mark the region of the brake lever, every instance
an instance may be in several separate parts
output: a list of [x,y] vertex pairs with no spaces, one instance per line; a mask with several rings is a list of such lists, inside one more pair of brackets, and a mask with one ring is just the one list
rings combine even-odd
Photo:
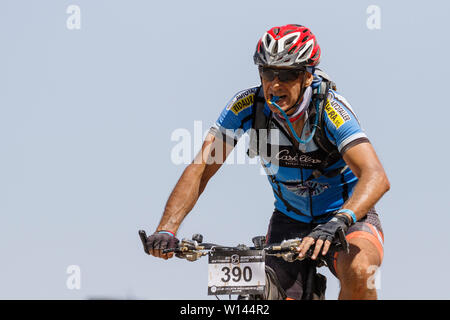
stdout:
[[341,249],[347,253],[348,255],[349,253],[349,245],[346,239],[345,234],[342,228],[339,228],[337,232],[338,233],[338,237],[340,242]]
[[288,262],[292,262],[296,260],[303,260],[305,258],[299,259],[298,259],[299,255],[297,251],[296,253],[293,249],[299,246],[301,242],[301,239],[297,238],[295,239],[284,240],[279,244],[270,246],[268,249],[269,255],[274,255],[272,256],[280,257],[284,260]]
[[195,261],[207,254],[203,252],[200,250],[204,250],[204,247],[200,246],[199,245],[197,241],[193,240],[182,239],[181,244],[176,248],[165,249],[164,248],[163,253],[175,252],[176,257],[186,259],[189,261]]

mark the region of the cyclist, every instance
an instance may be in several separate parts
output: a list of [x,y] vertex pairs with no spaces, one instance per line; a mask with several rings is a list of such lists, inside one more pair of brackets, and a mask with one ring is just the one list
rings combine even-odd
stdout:
[[[268,134],[264,143],[270,148],[276,147],[277,153],[270,155],[259,154],[262,165],[266,171],[275,196],[275,208],[268,227],[267,242],[274,243],[291,238],[299,237],[304,238],[298,249],[300,256],[304,256],[310,247],[313,248],[312,260],[323,254],[331,271],[341,282],[340,299],[377,299],[377,292],[370,282],[376,268],[380,266],[383,258],[383,233],[380,221],[374,207],[383,194],[389,190],[390,185],[384,170],[355,113],[345,98],[337,92],[325,73],[318,69],[321,51],[314,34],[305,26],[290,24],[284,26],[274,27],[267,31],[258,42],[253,60],[258,67],[262,86],[239,91],[225,107],[204,141],[201,150],[192,163],[186,168],[168,199],[163,215],[155,233],[147,238],[147,243],[151,255],[166,259],[171,258],[173,254],[163,254],[162,249],[175,247],[178,241],[175,235],[182,221],[191,210],[211,177],[217,172],[243,133],[253,129],[266,129],[275,134]],[[305,275],[305,261],[288,262],[272,257],[266,257],[266,264],[275,270],[279,283],[289,299],[302,299]],[[333,253],[328,250],[339,228],[345,230],[350,252]]]

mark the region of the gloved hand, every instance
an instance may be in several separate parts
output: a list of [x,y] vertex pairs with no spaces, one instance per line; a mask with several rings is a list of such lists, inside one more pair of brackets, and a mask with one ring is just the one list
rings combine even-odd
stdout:
[[311,245],[316,244],[313,253],[311,257],[314,261],[318,255],[323,245],[322,255],[326,255],[331,244],[336,237],[338,229],[341,228],[345,234],[352,223],[350,219],[346,215],[338,214],[325,224],[321,224],[314,228],[308,236],[303,239],[298,249],[300,258],[305,256]]
[[179,240],[173,235],[163,231],[158,231],[160,232],[156,232],[147,238],[146,245],[147,250],[148,248],[148,253],[153,256],[165,259],[172,258],[174,253],[165,253],[161,252],[165,249],[172,249],[178,247]]
[[345,234],[352,223],[348,219],[345,215],[340,215],[338,214],[329,221],[327,223],[318,225],[308,236],[316,240],[330,241],[331,243],[335,239],[336,233],[341,227]]

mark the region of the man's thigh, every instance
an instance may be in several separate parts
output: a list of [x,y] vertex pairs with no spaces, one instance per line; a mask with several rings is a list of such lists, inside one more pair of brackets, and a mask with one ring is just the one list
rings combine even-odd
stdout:
[[337,271],[336,269],[337,276],[343,286],[348,285],[352,286],[366,283],[370,277],[374,274],[377,268],[381,265],[382,259],[378,250],[372,242],[364,238],[359,238],[357,237],[349,240],[349,246],[350,250],[349,254],[340,254],[337,259]]
[[342,281],[347,276],[352,278],[352,272],[358,269],[358,267],[365,269],[369,266],[371,267],[369,271],[374,271],[373,268],[381,265],[384,253],[383,244],[384,241],[381,223],[374,209],[370,209],[366,217],[362,219],[349,228],[346,235],[346,238],[349,244],[349,254],[342,252],[338,252],[332,253],[327,262],[331,272]]

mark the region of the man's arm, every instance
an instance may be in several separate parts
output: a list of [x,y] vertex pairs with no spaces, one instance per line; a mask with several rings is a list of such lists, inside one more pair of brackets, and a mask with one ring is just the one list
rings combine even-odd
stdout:
[[[209,133],[205,139],[200,152],[197,155],[194,160],[184,171],[169,197],[162,218],[156,231],[166,230],[175,234],[184,219],[194,206],[210,179],[219,169],[227,157],[234,147],[223,140],[216,138],[213,134]],[[165,258],[170,257],[174,254],[167,255],[162,253],[161,250],[150,250],[150,254],[155,256]]]
[[[390,183],[380,162],[371,144],[367,142],[351,147],[344,153],[343,158],[354,174],[359,178],[351,197],[344,204],[342,208],[351,210],[355,213],[357,220],[363,218],[367,213],[377,202],[390,188]],[[320,239],[314,241],[313,237],[305,237],[298,249],[301,257],[305,255],[309,248],[315,243],[312,259],[316,258],[322,249],[322,256],[327,253],[332,243],[328,240],[324,241]],[[347,215],[350,222],[352,218],[348,213],[341,213]]]
[[373,147],[370,143],[361,143],[351,148],[344,153],[343,158],[352,171],[359,178],[352,195],[343,206],[343,208],[352,210],[355,214],[358,220],[364,217],[367,213],[390,188],[390,184],[383,167],[378,158]]

